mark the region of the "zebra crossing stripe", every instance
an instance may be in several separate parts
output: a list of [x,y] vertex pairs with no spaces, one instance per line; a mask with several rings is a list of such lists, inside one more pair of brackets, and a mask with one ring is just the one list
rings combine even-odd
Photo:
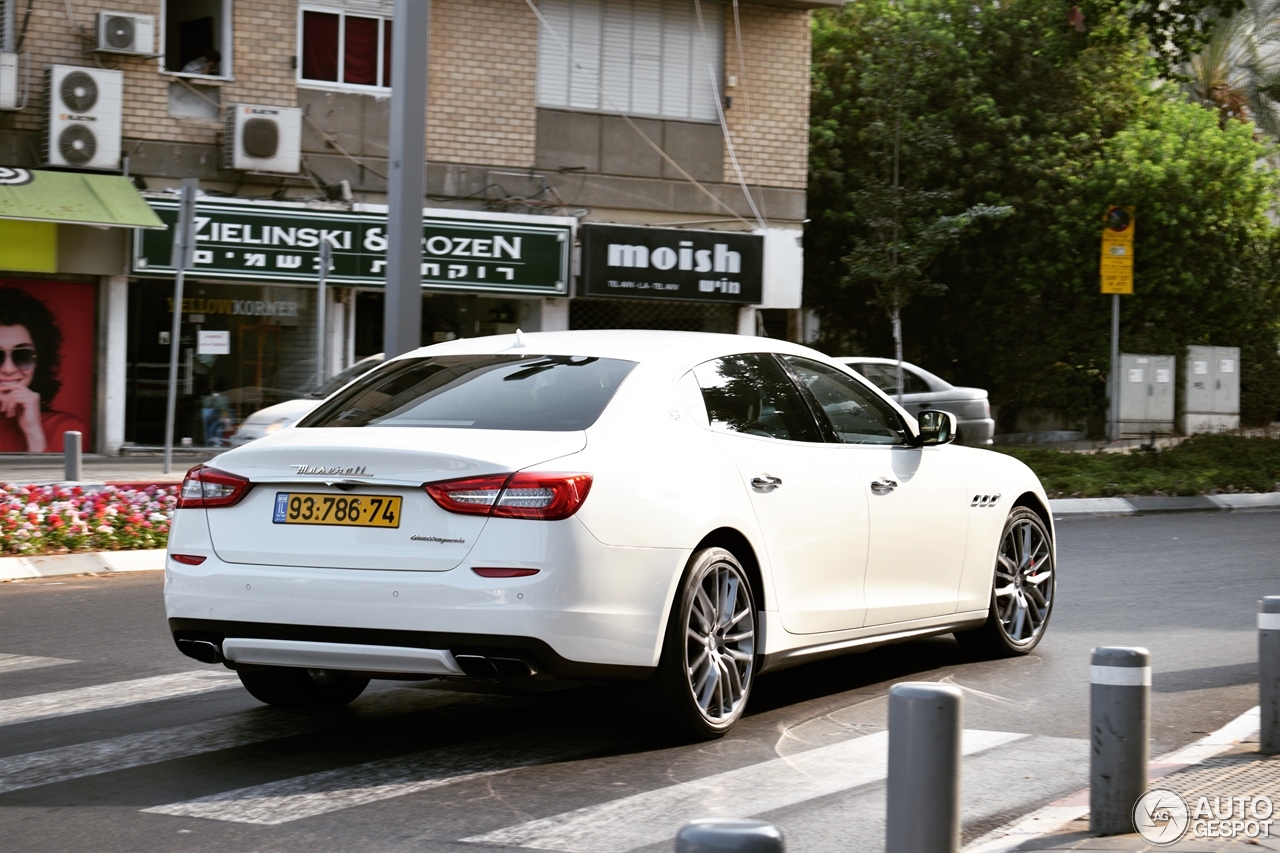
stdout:
[[48,657],[30,656],[11,654],[0,654],[0,673],[9,673],[22,670],[46,667],[79,662],[78,661]]
[[[888,732],[881,732],[754,765],[462,839],[463,841],[579,853],[620,853],[671,839],[682,824],[696,818],[756,815],[883,780],[887,775]],[[963,733],[962,754],[972,754],[1028,738],[1027,734],[967,730]]]
[[275,825],[445,786],[493,776],[524,767],[580,758],[593,748],[586,745],[561,741],[537,743],[522,737],[489,742],[479,749],[475,743],[425,751],[405,756],[291,778],[178,803],[142,809],[145,813],[204,818],[237,823]]
[[406,689],[395,689],[375,694],[378,700],[325,715],[281,715],[265,708],[223,719],[171,727],[0,758],[0,793],[45,785],[177,759],[326,729],[340,719],[350,723],[354,711],[362,722],[373,721],[458,701],[466,695]]
[[122,707],[153,701],[175,698],[231,688],[240,685],[236,674],[227,671],[197,670],[161,676],[91,686],[0,701],[0,726],[13,725],[69,715]]

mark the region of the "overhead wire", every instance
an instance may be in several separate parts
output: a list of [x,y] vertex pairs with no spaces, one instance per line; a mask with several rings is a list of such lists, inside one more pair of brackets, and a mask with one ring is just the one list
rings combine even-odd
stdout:
[[757,161],[756,144],[758,140],[750,96],[750,90],[747,80],[744,50],[738,0],[732,0],[734,27],[739,69],[738,80],[747,115],[746,135],[750,144],[747,145],[748,166],[755,178],[756,188],[763,217],[768,221],[767,203],[762,184],[761,169]]
[[574,69],[594,86],[609,109],[625,121],[629,127],[665,161],[693,186],[736,219],[750,228],[752,224],[692,176],[647,135],[640,128],[625,111],[618,106],[604,89],[597,78],[589,73],[575,58],[570,49],[550,25],[532,0],[524,0],[547,32],[569,59]]
[[714,64],[710,59],[710,45],[705,26],[700,0],[694,0],[694,6],[703,45],[703,51],[708,57],[707,68],[711,81],[716,110],[732,166],[748,203],[762,230],[767,227],[763,217],[747,185],[736,155],[734,144],[728,127],[723,108],[723,97],[720,91]]

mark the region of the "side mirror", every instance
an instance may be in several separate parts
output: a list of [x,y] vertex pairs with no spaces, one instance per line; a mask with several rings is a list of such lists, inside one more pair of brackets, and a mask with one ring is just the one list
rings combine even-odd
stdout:
[[949,444],[954,441],[957,429],[955,416],[951,413],[938,410],[924,410],[918,415],[919,433],[917,444],[921,446],[929,446]]

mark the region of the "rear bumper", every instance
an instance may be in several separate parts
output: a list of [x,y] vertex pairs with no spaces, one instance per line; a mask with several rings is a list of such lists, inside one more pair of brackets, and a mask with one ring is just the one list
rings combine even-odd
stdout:
[[963,443],[968,446],[981,446],[993,444],[994,430],[994,420],[990,418],[965,420],[957,419],[957,427],[963,437]]
[[[541,548],[528,541],[530,521],[493,519],[465,562],[445,572],[279,566],[225,562],[210,548],[170,545],[174,553],[208,553],[198,567],[166,559],[165,605],[174,639],[221,643],[229,638],[380,647],[374,654],[394,657],[394,648],[444,651],[454,656],[474,654],[535,658],[540,673],[575,679],[631,677],[630,669],[648,670],[656,666],[668,610],[689,553],[684,550],[612,547],[601,544],[575,519],[542,526]],[[337,669],[369,669],[355,664],[360,651],[338,648],[326,656],[325,648],[303,648],[295,665]],[[538,569],[534,576],[511,578],[484,578],[472,571],[472,566],[513,566]],[[271,665],[260,648],[246,663]],[[520,543],[522,560],[511,560],[512,543]],[[443,675],[429,668],[403,670]],[[220,657],[236,661],[233,653]]]

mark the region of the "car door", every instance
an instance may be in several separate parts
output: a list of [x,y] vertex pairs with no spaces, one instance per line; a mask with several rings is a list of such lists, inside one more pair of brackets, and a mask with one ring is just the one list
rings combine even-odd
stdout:
[[868,503],[869,543],[864,591],[868,626],[915,620],[953,613],[956,607],[966,543],[968,514],[963,480],[946,447],[916,447],[911,433],[895,410],[856,379],[832,366],[797,356],[781,356],[784,363],[800,379],[829,423],[857,477],[857,487],[849,487]]
[[697,383],[704,416],[717,446],[733,460],[751,502],[760,529],[777,599],[775,607],[787,632],[809,634],[861,627],[865,615],[864,582],[868,544],[868,509],[864,492],[850,489],[856,475],[841,447],[826,441],[810,407],[793,380],[770,353],[726,356],[697,366],[685,380]]

